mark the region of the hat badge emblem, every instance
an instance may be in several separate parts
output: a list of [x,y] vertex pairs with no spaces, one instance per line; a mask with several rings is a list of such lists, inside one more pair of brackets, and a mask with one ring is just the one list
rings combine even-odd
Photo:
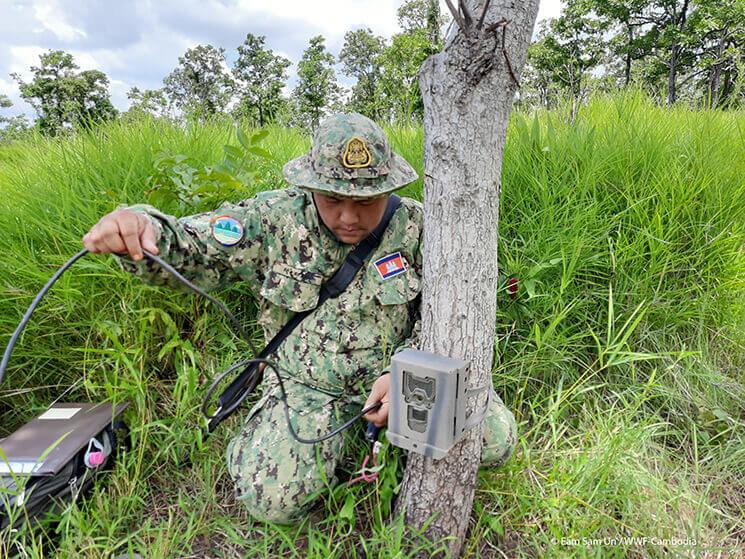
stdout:
[[342,162],[345,167],[350,168],[362,168],[371,166],[372,159],[371,155],[364,140],[361,138],[355,136],[348,141],[343,154]]

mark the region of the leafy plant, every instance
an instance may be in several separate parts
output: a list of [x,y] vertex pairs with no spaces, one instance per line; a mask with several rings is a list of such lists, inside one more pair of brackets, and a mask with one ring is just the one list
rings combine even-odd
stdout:
[[159,151],[154,158],[155,172],[147,178],[148,187],[145,193],[150,203],[166,211],[179,212],[196,212],[209,210],[236,196],[250,195],[253,191],[248,187],[257,181],[257,158],[264,160],[272,160],[271,153],[258,145],[268,134],[267,130],[260,130],[248,138],[240,127],[236,125],[236,134],[239,145],[224,145],[223,149],[225,156],[222,162],[212,166],[201,166],[197,161],[183,154],[174,154],[167,150]]

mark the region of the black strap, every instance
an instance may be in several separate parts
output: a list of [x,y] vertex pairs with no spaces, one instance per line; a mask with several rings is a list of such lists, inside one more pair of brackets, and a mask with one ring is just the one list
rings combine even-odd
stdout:
[[[328,299],[338,297],[349,285],[368,257],[379,245],[383,235],[393,215],[400,205],[400,198],[393,193],[389,198],[385,213],[377,227],[349,253],[342,264],[330,279],[321,286],[318,304],[312,309],[296,313],[278,332],[256,358],[264,359],[271,355],[302,320],[312,313]],[[252,363],[232,382],[219,397],[217,410],[213,415],[208,417],[208,431],[211,432],[234,411],[261,381],[262,375],[256,373],[257,363]]]

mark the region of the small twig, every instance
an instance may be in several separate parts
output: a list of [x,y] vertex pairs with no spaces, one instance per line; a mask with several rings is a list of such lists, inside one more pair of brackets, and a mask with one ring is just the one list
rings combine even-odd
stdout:
[[486,0],[478,23],[476,29],[479,30],[481,29],[490,3],[490,0]]
[[[513,80],[519,89],[521,85],[515,74],[508,56],[505,44],[506,34],[506,27],[511,21],[504,18],[499,21],[486,27],[486,31],[494,32],[496,37],[496,30],[501,27],[502,29],[502,33],[501,50],[506,62],[508,70]],[[496,51],[496,44],[495,49]]]
[[507,21],[502,29],[502,52],[504,57],[510,74],[517,87],[520,89],[521,85],[515,74],[510,61],[505,45],[506,26],[509,21]]
[[459,28],[463,31],[464,34],[468,35],[468,31],[463,20],[460,15],[459,11],[455,8],[450,0],[445,0],[448,7],[454,19],[458,24]]
[[472,18],[468,10],[466,5],[465,0],[459,0],[459,9],[460,9],[467,29],[471,30],[470,29],[472,25]]

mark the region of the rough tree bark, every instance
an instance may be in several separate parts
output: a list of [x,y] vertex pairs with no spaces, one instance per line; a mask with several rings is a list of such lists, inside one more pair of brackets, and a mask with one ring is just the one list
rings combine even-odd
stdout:
[[[470,361],[468,386],[475,387],[492,381],[496,312],[498,216],[502,155],[508,119],[537,14],[539,0],[520,2],[504,0],[460,0],[457,9],[447,0],[454,18],[443,51],[428,58],[418,73],[425,111],[424,211],[425,209],[421,349]],[[448,544],[450,557],[459,557],[466,535],[472,507],[481,449],[482,425],[466,432],[466,436],[440,461],[410,452],[393,517],[403,514],[408,529],[420,530],[430,517],[436,516],[422,535],[433,542],[447,536],[456,536]],[[468,406],[468,413],[484,407],[487,395],[483,392]]]

